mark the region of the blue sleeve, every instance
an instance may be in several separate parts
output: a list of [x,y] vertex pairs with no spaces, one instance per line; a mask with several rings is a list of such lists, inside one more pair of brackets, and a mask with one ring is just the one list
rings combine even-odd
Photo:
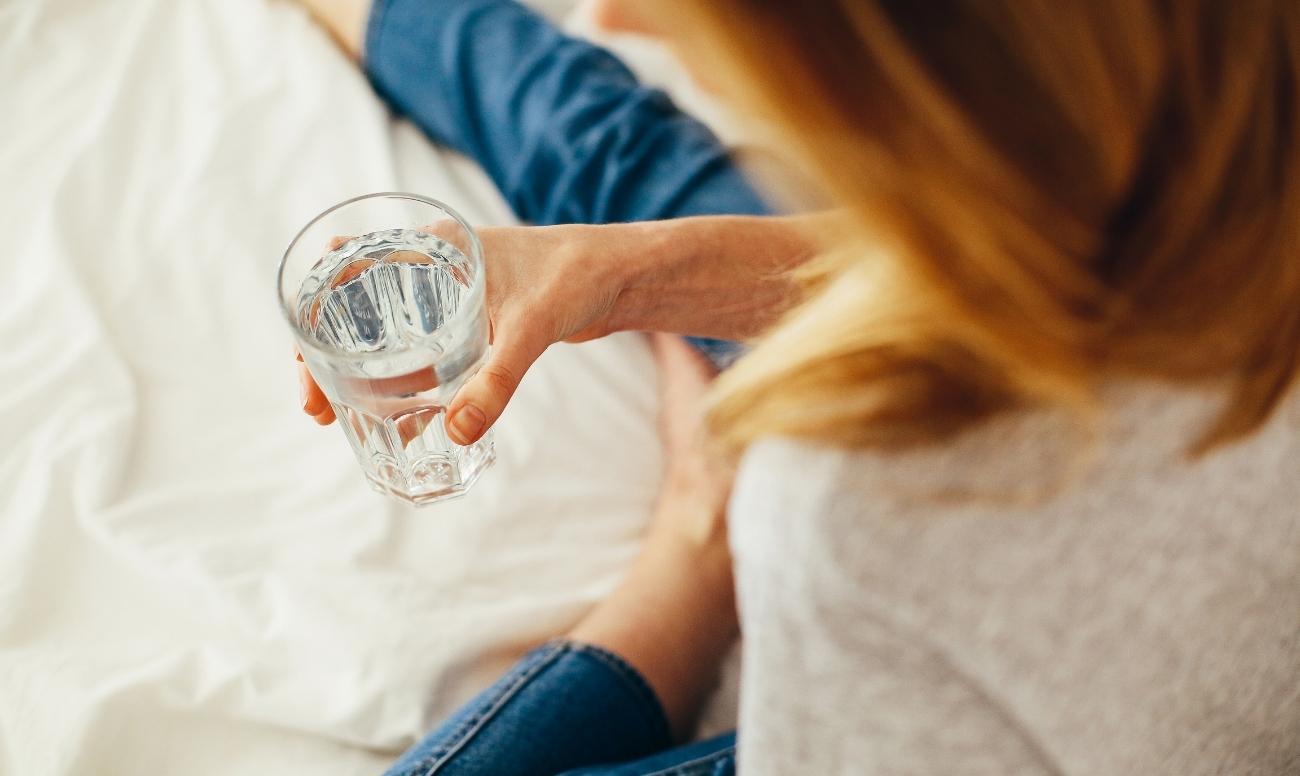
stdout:
[[534,224],[622,222],[708,214],[764,214],[769,210],[738,170],[714,135],[697,121],[681,112],[662,92],[642,86],[621,62],[604,49],[564,35],[544,19],[512,0],[375,0],[366,37],[364,66],[379,94],[432,138],[479,161],[521,219]]

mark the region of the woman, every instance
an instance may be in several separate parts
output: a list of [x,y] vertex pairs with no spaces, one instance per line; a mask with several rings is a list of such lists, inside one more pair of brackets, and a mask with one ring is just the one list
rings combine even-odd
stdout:
[[[491,363],[451,404],[451,434],[467,443],[492,424],[532,360],[551,343],[629,328],[758,340],[712,387],[711,433],[741,460],[727,517],[744,641],[738,753],[741,773],[1288,774],[1300,769],[1300,424],[1300,94],[1300,6],[1286,0],[1229,3],[820,0],[605,2],[604,20],[661,36],[737,112],[772,129],[837,209],[826,217],[696,217],[650,223],[486,230],[497,343]],[[564,639],[540,648],[406,755],[394,774],[730,773],[730,737],[676,749],[734,627],[730,571],[717,520],[726,487],[708,477],[677,412],[705,380],[689,352],[659,341],[668,384],[670,475],[645,552],[621,588]],[[383,38],[398,2],[377,4],[367,40]],[[355,9],[335,29],[355,46],[365,13]],[[384,68],[367,62],[382,91]]]

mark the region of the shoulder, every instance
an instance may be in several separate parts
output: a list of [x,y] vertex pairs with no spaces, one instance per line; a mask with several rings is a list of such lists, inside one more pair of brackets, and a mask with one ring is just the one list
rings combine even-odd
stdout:
[[931,508],[946,502],[992,499],[1023,501],[1051,491],[1078,469],[1089,448],[1089,431],[1066,412],[1041,410],[1008,413],[978,425],[944,443],[897,450],[847,449],[787,438],[764,438],[750,448],[742,460],[737,485],[738,493],[756,495],[762,503],[777,501],[823,509],[869,497],[879,511],[924,503]]
[[943,443],[903,450],[850,450],[790,439],[762,439],[742,459],[737,491],[755,491],[823,509],[869,497],[877,512],[922,507],[931,513],[955,504],[1031,508],[1083,489],[1107,490],[1126,480],[1167,481],[1171,475],[1196,485],[1198,474],[1217,479],[1300,454],[1300,390],[1295,391],[1258,433],[1193,462],[1187,454],[1193,443],[1216,416],[1224,401],[1220,392],[1135,383],[1120,383],[1108,386],[1094,415],[1084,415],[1061,409],[1028,409],[1001,414]]

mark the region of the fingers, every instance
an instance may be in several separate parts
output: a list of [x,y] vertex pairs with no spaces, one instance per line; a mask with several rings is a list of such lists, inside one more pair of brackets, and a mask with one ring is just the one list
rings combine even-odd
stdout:
[[[301,353],[295,350],[300,388],[300,403],[304,411],[313,418],[318,425],[325,426],[331,424],[337,419],[332,406],[304,363]],[[333,285],[336,287],[360,274],[368,264],[356,262],[339,277],[335,278]],[[341,235],[330,238],[326,249],[330,251],[336,250],[353,238]],[[311,320],[314,325],[319,308],[313,308]]]
[[451,241],[464,232],[463,228],[456,220],[449,218],[445,218],[420,227],[420,230],[445,240]]
[[335,421],[335,414],[332,407],[304,363],[297,364],[300,387],[300,398],[302,409],[320,425],[327,425]]
[[327,405],[325,410],[321,413],[313,417],[313,418],[318,425],[325,426],[332,424],[336,420],[336,416],[332,406]]
[[447,428],[449,437],[458,444],[467,445],[477,441],[497,420],[516,390],[524,374],[550,343],[527,333],[530,327],[504,327],[498,334],[498,341],[488,363],[461,388],[449,406]]
[[649,336],[652,351],[659,362],[667,365],[676,371],[684,372],[694,377],[695,382],[706,387],[713,378],[717,376],[718,370],[706,357],[693,347],[681,335],[653,332]]

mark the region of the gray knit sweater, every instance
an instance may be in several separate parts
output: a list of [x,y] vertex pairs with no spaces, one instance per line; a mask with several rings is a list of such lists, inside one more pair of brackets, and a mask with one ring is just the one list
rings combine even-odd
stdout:
[[1191,463],[1182,454],[1217,405],[1212,395],[1130,385],[1108,391],[1108,413],[1088,446],[1064,419],[1039,412],[996,420],[940,450],[894,455],[817,449],[777,440],[756,445],[743,462],[730,515],[744,635],[740,709],[741,776],[769,774],[1038,774],[1168,776],[1211,774],[1300,774],[1300,395],[1292,398],[1257,435]]

